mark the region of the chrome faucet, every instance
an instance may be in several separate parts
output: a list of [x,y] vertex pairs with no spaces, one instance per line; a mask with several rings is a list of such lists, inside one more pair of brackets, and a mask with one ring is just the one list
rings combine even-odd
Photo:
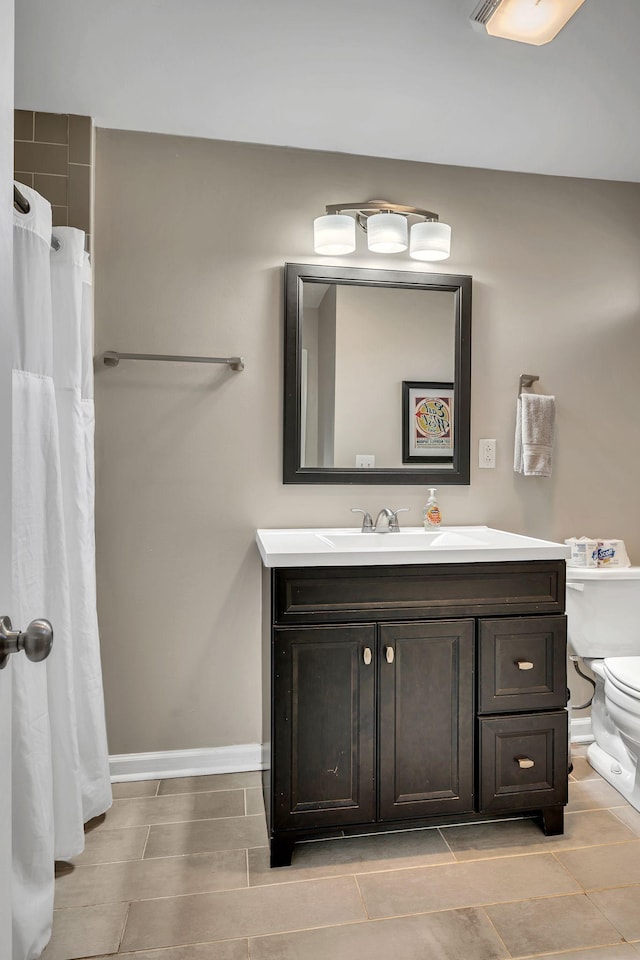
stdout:
[[365,533],[372,532],[381,533],[396,532],[400,531],[399,521],[397,515],[401,512],[407,512],[410,508],[399,508],[394,511],[387,507],[384,507],[380,510],[374,523],[369,513],[361,508],[353,507],[350,512],[358,512],[363,514],[363,519],[361,532]]

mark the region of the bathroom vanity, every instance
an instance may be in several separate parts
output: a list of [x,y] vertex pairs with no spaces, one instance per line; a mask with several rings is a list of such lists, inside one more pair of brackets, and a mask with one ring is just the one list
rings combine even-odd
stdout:
[[273,867],[290,864],[295,840],[536,813],[546,834],[562,834],[568,762],[565,589],[566,546],[478,527],[458,527],[429,533],[416,529],[381,535],[348,530],[260,530],[256,538],[264,566],[263,693],[264,791]]

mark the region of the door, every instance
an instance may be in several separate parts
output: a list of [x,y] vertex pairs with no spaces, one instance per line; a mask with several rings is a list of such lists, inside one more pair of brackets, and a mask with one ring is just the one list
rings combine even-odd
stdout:
[[[10,550],[11,402],[12,333],[11,327],[12,307],[12,229],[13,75],[14,56],[13,43],[13,0],[0,0],[0,615],[11,615]],[[11,957],[11,752],[11,666],[0,671],[0,924],[1,938],[7,957]]]
[[373,624],[277,628],[274,633],[273,722],[273,829],[301,829],[371,822],[375,817],[374,709],[376,660],[375,655],[376,628]]
[[383,821],[473,811],[474,717],[474,620],[457,620],[385,624],[379,626],[379,745],[379,816]]

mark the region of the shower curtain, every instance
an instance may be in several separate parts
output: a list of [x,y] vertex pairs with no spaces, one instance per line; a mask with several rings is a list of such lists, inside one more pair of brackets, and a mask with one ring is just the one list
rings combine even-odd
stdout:
[[34,665],[21,656],[14,659],[13,772],[14,816],[13,866],[14,916],[14,960],[35,960],[51,936],[54,859],[70,859],[84,848],[83,822],[109,808],[111,801],[96,613],[93,525],[93,428],[90,269],[84,254],[84,233],[71,228],[55,228],[52,248],[51,208],[47,201],[26,186],[18,186],[31,205],[28,214],[14,214],[15,355],[14,359],[12,451],[13,459],[12,532],[14,608],[19,625],[44,615],[54,626],[54,647],[48,660]]

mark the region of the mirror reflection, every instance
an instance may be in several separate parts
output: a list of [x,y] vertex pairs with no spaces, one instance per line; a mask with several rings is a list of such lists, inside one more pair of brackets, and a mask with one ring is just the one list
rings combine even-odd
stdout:
[[290,483],[469,483],[470,354],[471,277],[298,264],[286,264],[284,459],[284,481]]
[[[385,288],[305,281],[302,291],[301,341],[302,351],[301,466],[357,468],[398,467],[403,466],[402,419],[403,381],[453,382],[455,375],[455,339],[456,325],[455,294],[450,291],[429,291],[406,288]],[[442,466],[452,470],[452,455]],[[413,469],[422,467],[423,463],[414,463]]]

